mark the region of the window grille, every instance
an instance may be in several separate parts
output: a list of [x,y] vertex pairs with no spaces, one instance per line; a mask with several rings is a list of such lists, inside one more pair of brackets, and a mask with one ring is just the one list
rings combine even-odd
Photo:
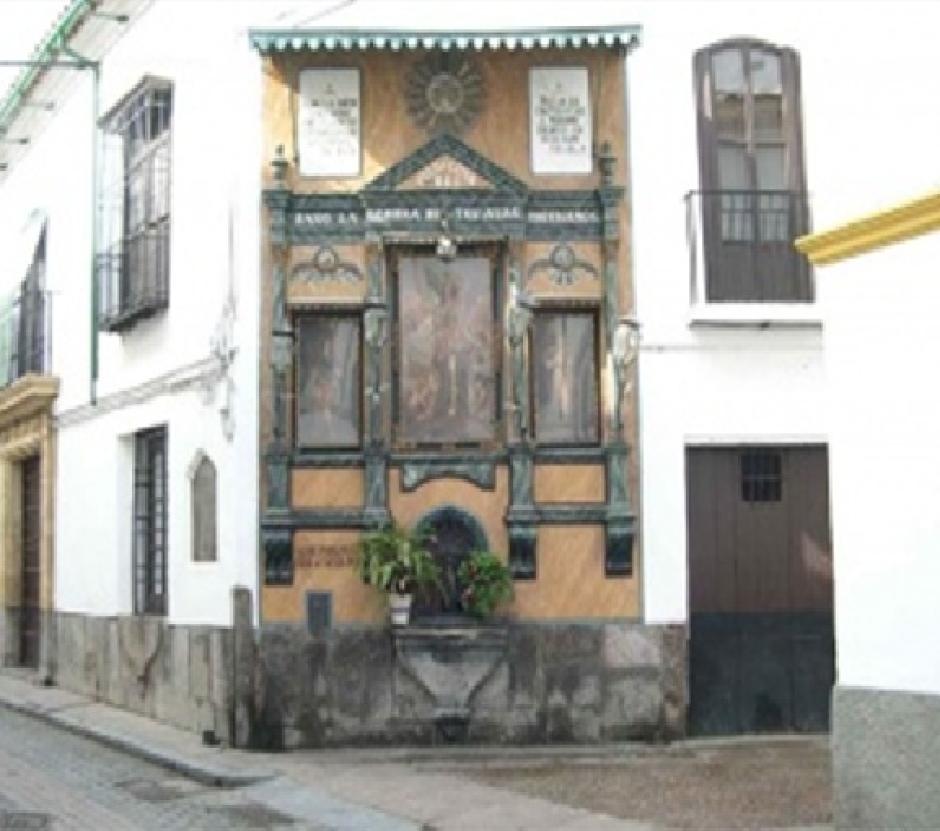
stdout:
[[28,374],[43,374],[48,368],[49,334],[47,312],[48,303],[45,288],[46,248],[46,235],[44,229],[40,234],[31,264],[16,294],[5,303],[0,314],[0,387]]
[[98,251],[96,263],[99,288],[99,320],[103,329],[111,332],[126,329],[139,319],[153,314],[167,306],[169,289],[172,87],[169,83],[148,78],[104,121],[106,153],[105,164],[108,183],[102,208],[102,248]]
[[165,426],[136,433],[135,439],[133,548],[134,554],[134,605],[136,614],[166,615],[167,611],[167,432]]
[[779,502],[782,498],[782,456],[780,452],[763,450],[743,451],[740,458],[742,498],[744,502]]

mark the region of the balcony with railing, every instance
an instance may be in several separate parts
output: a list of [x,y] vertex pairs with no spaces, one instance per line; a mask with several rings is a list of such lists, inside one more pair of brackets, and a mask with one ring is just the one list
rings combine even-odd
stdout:
[[792,317],[811,316],[806,307],[815,301],[811,270],[807,260],[793,245],[794,240],[808,231],[809,219],[807,196],[803,192],[725,190],[691,192],[685,195],[690,264],[692,310],[713,310],[718,317],[727,314],[732,306],[744,307],[743,316],[766,317],[771,305],[785,317],[788,308]]
[[18,294],[4,305],[0,314],[0,388],[6,388],[15,381],[28,375],[45,375],[49,373],[50,337],[50,302],[48,293],[26,282]]
[[167,308],[169,292],[169,223],[165,222],[122,240],[107,250],[98,254],[96,260],[96,274],[99,300],[98,317],[100,329],[110,332],[118,332],[128,329],[138,321]]

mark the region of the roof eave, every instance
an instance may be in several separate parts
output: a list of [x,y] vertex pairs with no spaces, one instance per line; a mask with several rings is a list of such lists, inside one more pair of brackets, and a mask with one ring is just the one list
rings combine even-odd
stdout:
[[565,48],[634,48],[640,44],[641,27],[636,25],[620,25],[607,27],[550,28],[519,30],[474,30],[451,32],[428,30],[369,29],[361,28],[325,29],[251,29],[248,34],[251,45],[261,53],[296,51],[408,50],[427,49],[459,50]]

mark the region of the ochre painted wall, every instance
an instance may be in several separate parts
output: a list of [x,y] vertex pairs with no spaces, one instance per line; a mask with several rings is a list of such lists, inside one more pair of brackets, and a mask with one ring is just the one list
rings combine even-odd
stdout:
[[[403,89],[411,65],[426,58],[426,52],[355,52],[282,54],[264,59],[264,137],[261,169],[264,188],[272,186],[270,162],[280,144],[288,161],[287,186],[296,193],[352,193],[429,141],[432,136],[414,125],[406,110]],[[624,56],[614,49],[473,52],[487,94],[481,115],[459,139],[536,190],[596,189],[601,183],[598,171],[584,175],[535,175],[530,168],[529,115],[529,68],[570,65],[588,67],[595,148],[608,141],[615,157],[614,184],[627,188]],[[604,577],[604,528],[599,525],[542,525],[538,531],[538,577],[533,581],[516,581],[516,599],[507,609],[511,614],[534,619],[637,617],[639,578]],[[315,66],[360,68],[362,169],[359,176],[339,178],[299,177],[295,164],[296,89],[299,70]],[[336,623],[374,622],[384,618],[385,599],[360,583],[351,559],[329,554],[338,546],[355,547],[360,532],[299,530],[294,534],[294,586],[263,588],[262,618],[271,621],[302,621],[305,614],[305,593],[309,590],[332,590]],[[395,521],[411,527],[430,509],[451,503],[473,514],[483,524],[491,548],[505,557],[509,548],[505,516],[509,501],[509,478],[507,466],[498,464],[495,489],[487,490],[461,479],[434,479],[407,493],[401,487],[399,466],[389,466],[389,506]],[[297,469],[291,473],[291,506],[301,510],[358,508],[364,499],[362,467]],[[317,245],[287,247],[285,256],[272,247],[265,229],[262,246],[261,373],[261,447],[272,439],[271,345],[272,273],[278,261],[289,275],[295,267],[312,261]],[[288,281],[287,304],[297,310],[320,306],[361,308],[368,284],[367,260],[383,252],[373,243],[333,245],[342,260],[359,268],[365,278],[360,281]],[[597,464],[538,464],[534,475],[535,501],[547,505],[562,503],[603,504],[606,494],[605,467]],[[555,286],[544,270],[534,273],[525,288],[536,298],[563,304],[568,300],[601,310],[604,293],[602,242],[571,242],[577,258],[591,265],[597,277],[582,269],[572,286]],[[605,243],[619,271],[619,314],[632,311],[629,245],[629,197],[619,208],[619,240]],[[524,279],[535,262],[549,258],[553,242],[514,242],[498,246],[498,257],[517,259]],[[600,369],[603,439],[610,438],[607,414],[613,409],[604,315],[599,313]],[[509,401],[510,357],[504,342],[501,352],[504,403]],[[625,407],[627,441],[635,445],[635,407],[631,396]],[[637,472],[633,462],[627,473],[635,503]],[[383,372],[388,382],[392,350],[386,349]],[[505,417],[501,441],[511,435],[510,418]],[[389,407],[385,407],[385,431],[390,436]],[[388,385],[386,403],[395,394]]]

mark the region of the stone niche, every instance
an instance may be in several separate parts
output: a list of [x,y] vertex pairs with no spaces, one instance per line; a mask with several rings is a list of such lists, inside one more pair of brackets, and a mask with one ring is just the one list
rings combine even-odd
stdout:
[[505,662],[507,647],[507,627],[498,625],[483,626],[457,622],[446,625],[418,625],[392,630],[395,660],[394,669],[399,711],[427,723],[430,719],[445,741],[459,741],[467,737],[471,716],[471,699]]

